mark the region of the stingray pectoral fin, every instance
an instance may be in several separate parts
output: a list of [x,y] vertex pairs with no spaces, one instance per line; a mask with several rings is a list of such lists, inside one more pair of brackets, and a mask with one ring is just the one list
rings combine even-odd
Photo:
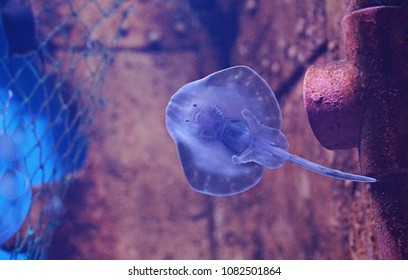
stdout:
[[253,149],[247,148],[242,154],[238,155],[233,155],[231,159],[234,164],[242,164],[250,162],[254,162],[254,158],[256,157],[256,153]]
[[234,164],[241,164],[251,162],[255,162],[262,165],[257,159],[259,156],[259,152],[263,152],[258,149],[257,133],[259,133],[261,129],[261,125],[254,115],[253,115],[251,111],[247,109],[242,109],[241,114],[245,120],[247,125],[250,132],[250,138],[251,140],[247,148],[239,155],[233,155],[231,159]]
[[256,141],[256,139],[253,139],[251,144],[248,146],[246,150],[239,155],[233,155],[231,159],[234,164],[242,164],[252,162],[254,162],[265,167],[272,168],[277,168],[275,167],[269,167],[272,166],[270,165],[275,166],[274,161],[275,157],[271,153],[264,149],[260,149],[259,141]]
[[275,169],[282,166],[286,162],[285,158],[281,157],[279,152],[280,148],[276,147],[269,146],[266,148],[261,148],[264,146],[258,146],[259,143],[255,142],[255,144],[249,146],[242,154],[238,156],[236,155],[232,156],[232,162],[235,164],[239,164],[251,162],[254,162],[267,168],[271,169]]
[[274,169],[283,165],[286,159],[279,154],[281,149],[287,150],[288,144],[285,136],[277,129],[266,126],[259,122],[253,113],[247,109],[242,109],[241,114],[245,121],[250,133],[250,143],[244,152],[238,156],[233,156],[232,161],[237,164],[249,162],[254,162],[267,168]]

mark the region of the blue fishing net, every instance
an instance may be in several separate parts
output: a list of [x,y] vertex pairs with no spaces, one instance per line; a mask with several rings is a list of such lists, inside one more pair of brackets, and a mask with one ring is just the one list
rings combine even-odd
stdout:
[[[91,109],[92,105],[101,104],[100,90],[105,76],[112,61],[108,46],[114,43],[117,32],[107,42],[90,40],[95,29],[117,13],[123,1],[48,1],[0,0],[0,259],[40,259],[46,257],[46,252],[59,219],[64,212],[63,198],[74,178],[83,165],[86,154],[88,138],[86,132],[95,110]],[[88,19],[80,17],[92,14]]]

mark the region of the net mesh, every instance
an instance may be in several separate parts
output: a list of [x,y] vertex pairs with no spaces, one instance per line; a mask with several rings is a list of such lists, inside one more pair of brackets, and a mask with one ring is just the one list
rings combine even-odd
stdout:
[[94,114],[103,103],[101,88],[109,67],[113,60],[110,51],[120,35],[121,26],[126,16],[126,10],[122,9],[124,0],[51,1],[47,0],[0,0],[0,246],[0,259],[19,258],[38,259],[45,258],[54,229],[58,224],[59,217],[64,213],[63,199],[75,175],[81,168],[85,159],[88,139],[87,130]]

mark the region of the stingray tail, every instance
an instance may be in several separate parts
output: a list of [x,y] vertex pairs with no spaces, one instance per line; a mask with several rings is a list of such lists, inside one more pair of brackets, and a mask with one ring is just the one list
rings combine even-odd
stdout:
[[334,169],[328,168],[305,159],[295,155],[289,153],[289,152],[280,149],[281,156],[285,158],[289,161],[306,169],[319,174],[337,179],[344,180],[348,180],[357,182],[374,183],[378,181],[375,178],[359,175],[349,173]]

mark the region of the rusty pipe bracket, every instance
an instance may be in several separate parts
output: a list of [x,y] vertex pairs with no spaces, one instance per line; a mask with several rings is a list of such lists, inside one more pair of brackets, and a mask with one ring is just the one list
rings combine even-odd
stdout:
[[358,147],[360,154],[360,165],[364,174],[377,178],[380,182],[372,186],[371,190],[381,258],[408,258],[408,55],[408,19],[406,7],[391,7],[383,6],[362,9],[351,12],[344,17],[342,24],[345,43],[346,59],[324,65],[316,65],[309,68],[304,78],[304,100],[309,122],[316,137],[323,146],[331,150]]

